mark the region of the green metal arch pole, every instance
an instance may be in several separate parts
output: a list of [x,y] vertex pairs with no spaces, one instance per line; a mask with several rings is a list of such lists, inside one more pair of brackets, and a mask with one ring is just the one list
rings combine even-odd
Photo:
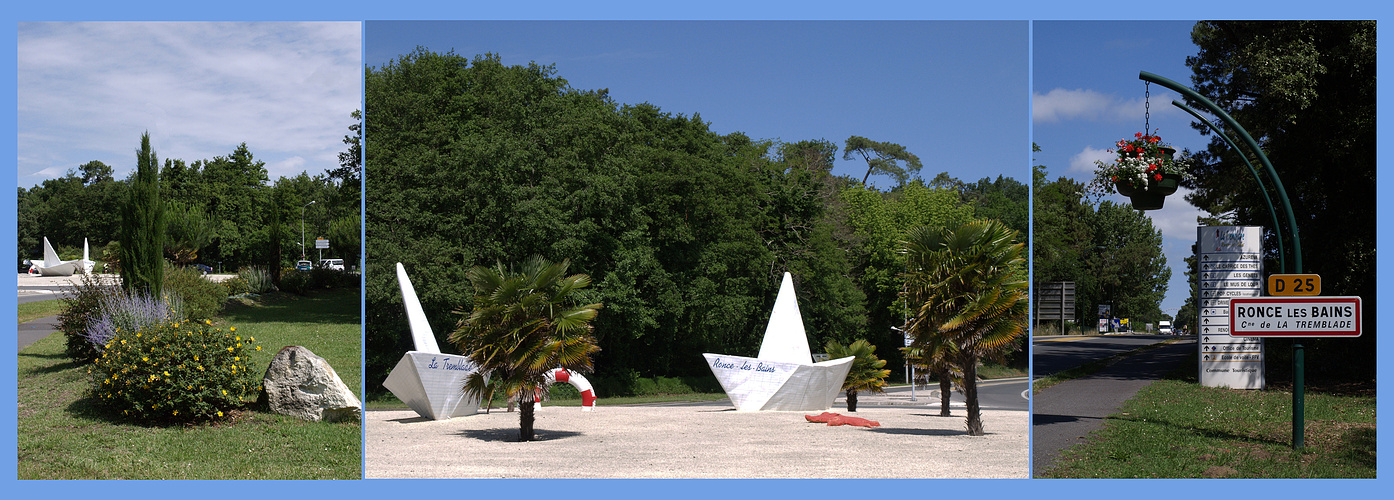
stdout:
[[1141,71],[1139,79],[1157,84],[1180,93],[1199,102],[1233,129],[1238,136],[1253,150],[1273,182],[1282,204],[1289,223],[1290,234],[1293,245],[1294,263],[1294,273],[1302,274],[1302,254],[1298,229],[1289,199],[1281,181],[1271,163],[1256,142],[1244,128],[1212,101],[1193,90],[1161,76],[1145,71]]
[[[1235,131],[1254,152],[1264,166],[1273,183],[1283,205],[1290,226],[1296,273],[1302,274],[1302,255],[1296,222],[1289,199],[1280,179],[1271,163],[1256,142],[1242,126],[1210,100],[1191,89],[1165,78],[1142,70],[1139,79],[1158,84],[1181,93],[1199,102],[1221,119]],[[1304,352],[1301,344],[1294,344],[1294,386],[1292,424],[1293,448],[1301,450],[1304,446],[1305,423],[1304,399]]]
[[[1237,153],[1252,173],[1269,209],[1275,231],[1280,227],[1276,210],[1258,172],[1241,149],[1218,127],[1201,116],[1198,112],[1179,101],[1173,100],[1172,104],[1190,114],[1196,119],[1209,127]],[[1287,272],[1286,255],[1282,237],[1277,238],[1279,249],[1280,268]]]

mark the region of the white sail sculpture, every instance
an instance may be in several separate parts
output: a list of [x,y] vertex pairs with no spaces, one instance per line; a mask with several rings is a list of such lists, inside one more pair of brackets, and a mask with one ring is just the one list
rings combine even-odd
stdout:
[[433,420],[441,420],[478,413],[480,401],[476,398],[468,397],[463,390],[465,379],[478,368],[464,356],[442,354],[412,285],[402,264],[397,262],[397,274],[416,350],[406,352],[383,383],[392,393],[422,417]]
[[814,363],[805,333],[790,274],[785,272],[757,358],[704,353],[707,363],[738,411],[819,411],[831,408],[851,367],[854,356]]
[[[404,354],[382,385],[424,418],[438,420],[477,414],[481,402],[475,398],[466,396],[463,390],[465,379],[479,369],[464,356],[442,354],[412,285],[402,264],[397,262],[397,274],[416,350]],[[575,387],[582,397],[582,411],[593,411],[597,397],[589,381],[581,374],[560,368],[547,372],[545,385],[549,386],[556,382],[565,382]]]
[[44,237],[44,259],[42,265],[36,263],[32,266],[43,276],[70,276],[76,273],[86,274],[91,272],[94,262],[89,259],[89,253],[88,240],[84,239],[83,259],[78,260],[64,261],[60,259],[46,237]]

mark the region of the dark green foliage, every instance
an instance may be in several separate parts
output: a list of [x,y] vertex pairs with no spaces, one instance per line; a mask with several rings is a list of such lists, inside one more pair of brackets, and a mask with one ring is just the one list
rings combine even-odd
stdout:
[[[1187,60],[1195,89],[1226,111],[1252,135],[1276,168],[1292,204],[1303,253],[1302,272],[1323,275],[1323,296],[1360,296],[1368,304],[1376,303],[1376,156],[1376,23],[1372,21],[1197,22],[1191,35],[1199,51]],[[1194,191],[1186,200],[1233,224],[1264,226],[1273,224],[1261,191],[1239,157],[1215,136],[1205,150],[1196,153]],[[1308,375],[1360,381],[1373,379],[1376,336],[1367,334],[1357,339],[1329,339],[1306,342],[1308,359],[1317,354],[1331,362],[1309,363]],[[1375,332],[1377,308],[1366,308],[1364,331]],[[1269,228],[1271,236],[1288,239],[1287,219],[1280,217],[1283,228]],[[1270,241],[1267,269],[1277,270],[1276,243]],[[1288,257],[1289,272],[1296,272],[1294,258]],[[1202,125],[1193,124],[1203,134],[1211,133]],[[1293,242],[1287,239],[1285,246],[1292,252]]]
[[345,271],[331,269],[316,265],[309,273],[310,282],[309,289],[321,289],[355,287],[359,285],[359,274]]
[[372,144],[365,150],[371,207],[365,215],[368,379],[374,390],[410,343],[393,266],[402,261],[411,276],[435,332],[447,332],[453,321],[448,312],[472,296],[464,274],[469,267],[533,254],[572,261],[572,268],[595,278],[587,300],[606,303],[606,313],[596,319],[598,379],[632,370],[643,376],[697,376],[708,372],[699,353],[710,351],[755,354],[783,270],[797,272],[812,343],[831,337],[851,339],[863,325],[861,298],[848,278],[834,227],[822,227],[833,146],[823,143],[788,148],[787,158],[770,155],[773,143],[753,141],[741,134],[716,135],[698,117],[672,116],[649,104],[619,105],[603,93],[572,89],[546,65],[504,66],[496,56],[466,57],[417,50],[384,67],[367,71],[365,125]]
[[160,194],[159,168],[155,152],[151,149],[149,133],[144,133],[141,139],[141,146],[137,153],[137,169],[121,212],[122,216],[120,243],[122,284],[129,291],[137,291],[153,296],[160,296],[163,284],[165,223],[164,216],[164,206]]
[[411,343],[394,268],[399,261],[407,268],[434,331],[442,337],[455,323],[450,311],[473,297],[465,274],[471,266],[513,261],[528,255],[570,260],[572,270],[594,277],[585,300],[606,304],[593,326],[601,351],[595,354],[595,383],[628,394],[645,378],[710,376],[700,353],[756,354],[783,271],[793,273],[810,345],[861,338],[898,345],[900,337],[885,338],[901,320],[898,307],[890,320],[899,284],[869,290],[864,283],[890,283],[904,267],[889,236],[877,248],[886,258],[868,279],[865,235],[850,220],[859,207],[845,201],[849,190],[860,190],[878,203],[889,198],[905,217],[886,221],[888,235],[909,228],[908,220],[972,218],[973,210],[952,191],[936,194],[912,181],[892,194],[863,190],[855,180],[830,175],[838,145],[825,140],[786,142],[754,140],[740,133],[717,134],[698,116],[672,115],[651,104],[628,105],[614,102],[605,91],[576,90],[544,65],[506,66],[495,54],[469,58],[419,49],[380,68],[369,68],[365,77],[364,154],[369,209],[365,214],[366,375],[370,394],[382,391],[380,383]]
[[109,409],[115,416],[143,424],[187,423],[227,418],[229,412],[254,401],[261,389],[262,366],[253,359],[253,353],[261,350],[252,337],[244,338],[235,332],[235,327],[224,330],[202,322],[162,323],[156,327],[117,333],[105,347],[102,354],[87,370],[93,381],[93,399]]
[[92,275],[83,275],[76,284],[66,290],[62,296],[65,306],[63,312],[58,316],[59,330],[63,332],[66,340],[65,352],[70,358],[79,363],[89,363],[100,354],[85,335],[90,324],[99,318],[101,311],[101,302],[103,297],[113,292],[112,285],[105,285]]
[[292,269],[281,269],[281,280],[277,287],[282,291],[299,295],[305,295],[314,289],[314,284],[311,276],[311,272]]
[[215,283],[207,279],[198,271],[191,267],[179,267],[168,264],[164,271],[164,293],[176,297],[181,301],[184,315],[189,320],[204,320],[214,318],[221,312],[229,294],[229,288],[220,283]]

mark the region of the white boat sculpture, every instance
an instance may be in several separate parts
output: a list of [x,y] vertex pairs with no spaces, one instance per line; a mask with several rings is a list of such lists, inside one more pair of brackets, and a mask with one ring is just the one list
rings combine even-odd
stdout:
[[384,382],[384,386],[423,418],[434,420],[441,420],[478,413],[479,399],[466,396],[463,390],[466,377],[478,370],[465,356],[442,354],[418,298],[402,264],[397,262],[396,271],[416,350],[405,353]]
[[[466,378],[479,369],[464,356],[442,354],[412,285],[402,264],[397,262],[397,274],[416,350],[406,352],[382,384],[424,419],[441,420],[479,413],[480,400],[466,396],[463,389]],[[546,374],[546,385],[561,381],[571,384],[582,395],[582,411],[591,411],[595,405],[596,397],[591,384],[581,374],[558,368]]]
[[738,411],[821,411],[831,408],[851,367],[854,356],[817,363],[813,362],[790,274],[785,272],[757,358],[704,353],[707,363]]
[[42,265],[34,262],[33,267],[41,276],[70,276],[76,273],[86,274],[91,272],[94,262],[89,259],[89,251],[87,239],[84,239],[83,259],[78,260],[64,261],[60,259],[46,237],[44,237],[44,259]]

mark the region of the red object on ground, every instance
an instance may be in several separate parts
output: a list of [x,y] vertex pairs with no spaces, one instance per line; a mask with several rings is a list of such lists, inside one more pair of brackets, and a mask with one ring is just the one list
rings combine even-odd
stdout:
[[844,416],[836,413],[825,412],[815,416],[805,415],[805,419],[809,422],[825,423],[829,426],[851,425],[870,428],[880,426],[879,422],[859,417]]

